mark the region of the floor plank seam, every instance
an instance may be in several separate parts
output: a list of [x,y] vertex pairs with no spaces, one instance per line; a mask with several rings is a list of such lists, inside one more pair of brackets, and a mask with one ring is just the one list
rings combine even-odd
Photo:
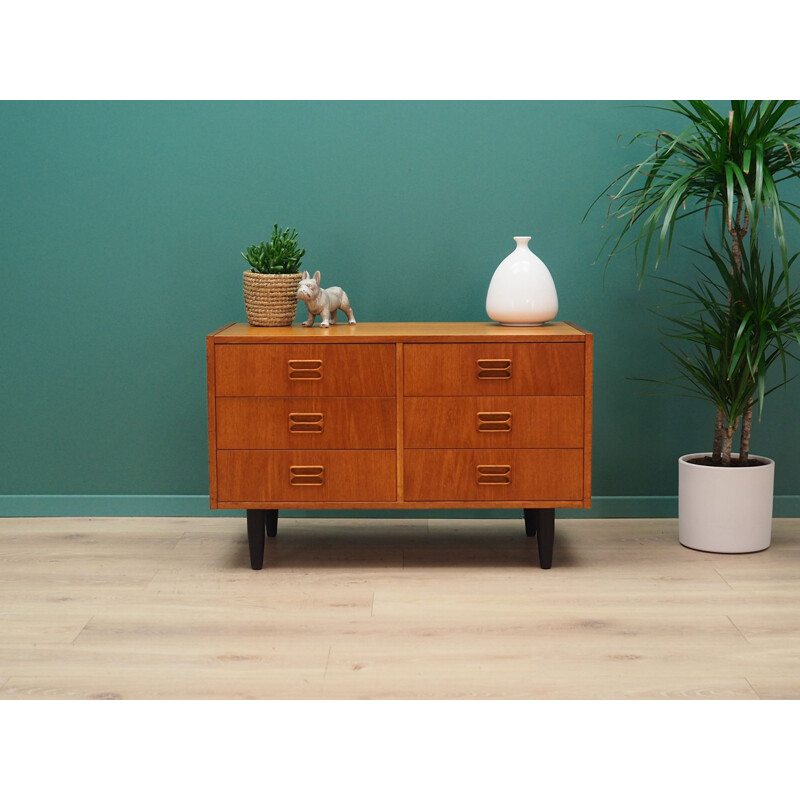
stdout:
[[720,571],[716,569],[714,570],[720,579],[733,591],[735,591],[734,587],[718,572]]
[[70,644],[74,647],[77,640],[94,618],[93,614],[89,619],[74,638]]
[[[157,569],[144,588],[145,592],[149,592],[151,588],[152,584],[159,576],[162,571],[161,569]],[[160,595],[160,591],[156,593]]]
[[730,616],[726,615],[726,618],[734,628],[742,637],[748,644],[751,644],[747,638],[744,634],[732,620]]
[[763,699],[761,696],[753,686],[746,676],[745,675],[744,679],[753,692],[759,700]]
[[188,533],[188,531],[184,531],[181,535],[175,542],[172,548],[172,551],[175,551],[180,543],[185,539]]

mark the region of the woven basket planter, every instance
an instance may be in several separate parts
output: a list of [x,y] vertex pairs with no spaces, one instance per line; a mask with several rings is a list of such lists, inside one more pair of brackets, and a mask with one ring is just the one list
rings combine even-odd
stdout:
[[249,324],[253,326],[290,326],[294,320],[298,303],[297,292],[302,277],[300,273],[284,274],[265,274],[246,271],[243,274],[243,285],[246,313]]

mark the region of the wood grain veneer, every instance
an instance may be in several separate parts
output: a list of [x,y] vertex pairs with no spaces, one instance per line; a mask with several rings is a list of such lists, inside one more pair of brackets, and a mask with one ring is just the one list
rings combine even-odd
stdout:
[[[394,501],[396,497],[395,453],[389,450],[223,450],[218,453],[219,488],[218,493],[219,501],[236,501],[249,506],[254,503],[305,503],[357,501],[367,497],[375,501]],[[320,468],[316,472],[310,468]]]
[[393,396],[395,392],[395,352],[393,345],[379,344],[344,345],[337,347],[328,347],[318,344],[236,344],[228,345],[222,344],[217,347],[216,362],[216,391],[219,396]]
[[405,345],[404,370],[405,392],[407,396],[426,395],[581,395],[584,388],[584,345],[580,343],[548,343],[483,342],[466,344],[409,344]]
[[366,397],[281,398],[265,397],[218,397],[216,401],[217,448],[222,449],[389,449],[394,451],[396,447],[396,404],[394,398]]
[[213,334],[218,343],[246,343],[283,342],[287,343],[320,342],[330,343],[407,342],[479,342],[488,340],[530,342],[584,342],[590,334],[572,323],[556,321],[539,327],[508,327],[489,322],[361,322],[356,325],[335,325],[323,330],[318,326],[307,328],[297,325],[282,327],[256,327],[243,323],[230,323]]
[[438,397],[407,397],[403,400],[406,426],[404,442],[406,448],[476,448],[499,447],[528,448],[582,448],[584,440],[584,400],[583,396],[503,397]]
[[405,498],[410,501],[460,500],[469,501],[485,501],[489,507],[511,500],[554,501],[570,501],[578,503],[582,500],[583,480],[583,465],[582,450],[573,449],[407,449],[405,455]]

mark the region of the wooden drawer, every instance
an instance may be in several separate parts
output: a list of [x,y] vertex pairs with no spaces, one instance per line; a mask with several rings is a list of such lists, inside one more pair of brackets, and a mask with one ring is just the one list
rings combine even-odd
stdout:
[[582,448],[584,441],[584,398],[580,396],[511,397],[407,397],[404,401],[404,444],[409,448]]
[[396,388],[395,379],[395,345],[389,344],[218,344],[215,348],[216,396],[394,396]]
[[404,344],[404,392],[406,396],[465,395],[584,395],[585,372],[584,367],[584,344],[578,343],[493,343]]
[[492,450],[470,449],[436,450],[430,449],[412,449],[404,452],[404,499],[410,502],[427,501],[481,501],[492,502],[515,501],[580,501],[583,496],[583,449],[550,449],[528,450],[500,449]]
[[218,498],[220,502],[331,502],[346,501],[361,502],[374,501],[392,502],[396,500],[396,452],[388,450],[328,450],[324,451],[310,450],[222,450],[217,453]]
[[397,444],[395,398],[367,397],[285,398],[244,397],[220,397],[216,402],[217,449],[395,449]]

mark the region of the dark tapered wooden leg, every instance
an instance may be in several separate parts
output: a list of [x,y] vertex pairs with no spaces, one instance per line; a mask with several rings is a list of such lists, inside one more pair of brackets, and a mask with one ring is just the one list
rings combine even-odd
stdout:
[[265,511],[258,509],[248,509],[246,513],[247,515],[247,528],[251,567],[254,570],[262,570],[265,545],[265,528],[266,520]]
[[268,537],[273,538],[277,536],[278,518],[278,509],[273,510],[265,510],[266,534]]
[[538,515],[539,509],[523,509],[524,513],[525,529],[526,534],[528,537],[532,537],[536,535],[538,527]]
[[538,536],[537,541],[540,564],[541,569],[549,569],[552,564],[554,537],[555,509],[539,509],[538,522]]

